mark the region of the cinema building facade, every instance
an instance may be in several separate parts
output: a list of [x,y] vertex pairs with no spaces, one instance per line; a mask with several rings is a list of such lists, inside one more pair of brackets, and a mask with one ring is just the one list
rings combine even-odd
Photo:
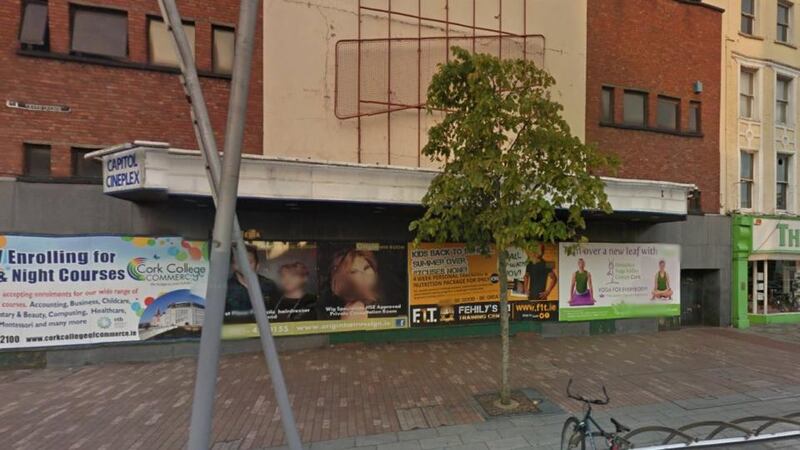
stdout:
[[[317,297],[316,320],[289,321],[278,305],[272,310],[275,335],[304,335],[304,343],[433,338],[497,333],[492,263],[463,252],[458,243],[422,248],[433,251],[413,253],[409,223],[422,214],[421,200],[438,167],[421,155],[427,129],[438,117],[423,110],[425,90],[437,63],[446,61],[450,44],[507,57],[529,58],[549,71],[558,82],[552,94],[564,107],[564,115],[574,134],[620,157],[620,171],[604,177],[613,215],[588,214],[587,235],[593,247],[583,259],[593,273],[596,292],[589,307],[581,310],[570,283],[576,267],[557,244],[545,246],[539,254],[519,254],[513,286],[518,301],[512,329],[540,332],[547,335],[655,331],[696,324],[726,326],[730,324],[731,219],[720,214],[720,66],[722,10],[700,2],[657,0],[661,14],[644,14],[637,2],[613,14],[602,0],[551,3],[538,0],[504,0],[501,16],[487,2],[446,10],[423,1],[422,10],[384,10],[354,3],[349,11],[318,2],[323,16],[293,1],[266,2],[263,28],[284,38],[262,40],[257,63],[262,66],[249,110],[247,148],[241,168],[239,220],[256,249],[260,274],[281,286],[274,303]],[[188,114],[175,112],[186,120],[179,136],[145,129],[109,137],[91,149],[97,158],[100,184],[73,184],[55,178],[43,184],[14,173],[0,184],[0,199],[13,214],[0,219],[1,230],[9,235],[101,235],[125,237],[134,270],[154,270],[155,259],[168,258],[202,267],[204,243],[209,237],[214,214],[203,162],[191,138]],[[374,294],[387,300],[360,309],[361,325],[342,325],[353,313],[337,281],[344,263],[380,277]],[[438,266],[470,279],[469,292],[436,288]],[[193,280],[185,280],[188,292],[174,295],[173,302],[197,310]],[[149,304],[141,299],[140,330],[155,328],[147,310],[161,298],[156,291]],[[251,336],[251,324],[230,322],[226,332],[231,339]],[[165,69],[160,84],[179,87],[177,75]],[[637,292],[613,305],[614,292]],[[530,297],[535,284],[544,285],[547,295]],[[653,22],[647,26],[623,26],[643,17]],[[202,23],[197,23],[197,51],[201,52]],[[665,30],[681,42],[661,43]],[[655,66],[645,54],[658,54],[662,64]],[[667,285],[662,282],[661,261],[670,277]],[[216,77],[203,88],[216,93]],[[639,301],[645,309],[634,311],[629,306]],[[696,64],[681,63],[689,52]],[[176,107],[189,109],[181,99],[173,100]],[[185,338],[192,330],[186,325],[179,334]],[[291,275],[303,282],[289,286]],[[651,291],[672,292],[657,298]]]

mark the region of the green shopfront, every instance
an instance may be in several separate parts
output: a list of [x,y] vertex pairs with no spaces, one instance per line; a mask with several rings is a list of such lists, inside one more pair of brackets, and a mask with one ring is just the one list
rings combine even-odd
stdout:
[[733,222],[732,238],[733,242],[733,317],[735,327],[746,328],[751,324],[800,323],[800,218],[780,216],[763,216],[735,215]]

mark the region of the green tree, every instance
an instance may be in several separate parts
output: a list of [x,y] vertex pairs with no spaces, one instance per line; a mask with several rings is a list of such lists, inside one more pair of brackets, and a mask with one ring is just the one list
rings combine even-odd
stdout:
[[409,226],[416,234],[415,241],[464,242],[470,250],[487,254],[497,248],[499,265],[502,356],[500,401],[506,405],[510,403],[510,390],[508,378],[509,354],[509,328],[508,291],[506,271],[507,249],[512,246],[531,251],[543,242],[556,242],[571,239],[586,226],[583,214],[586,210],[611,212],[602,181],[595,173],[599,169],[613,166],[612,160],[574,136],[561,114],[563,107],[551,98],[550,90],[556,81],[548,73],[530,61],[501,59],[487,54],[475,54],[454,46],[452,60],[440,66],[428,89],[427,110],[445,111],[444,119],[429,129],[429,140],[422,151],[424,155],[442,164],[442,172],[435,177],[422,201],[427,212]]

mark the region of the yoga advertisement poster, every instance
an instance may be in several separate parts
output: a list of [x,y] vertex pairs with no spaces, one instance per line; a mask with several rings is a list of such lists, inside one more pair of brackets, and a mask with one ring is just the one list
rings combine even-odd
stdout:
[[[306,242],[254,241],[247,244],[248,262],[257,273],[272,331],[276,336],[403,328],[407,327],[408,310],[406,270],[406,244],[343,242]],[[254,313],[250,302],[245,280],[234,261],[228,283],[223,334],[223,339],[241,339],[259,336]]]
[[[496,321],[500,318],[499,298],[498,257],[494,251],[487,255],[469,251],[463,243],[422,243],[417,246],[409,245],[408,267],[409,279],[410,319],[411,327],[446,325]],[[557,247],[542,245],[530,252],[519,249],[509,249],[507,266],[511,320],[557,320],[558,306]]]
[[0,349],[9,348],[73,345],[167,338],[199,337],[204,317],[206,288],[208,275],[208,246],[206,241],[189,241],[176,237],[72,236],[53,237],[14,235],[0,235]]
[[576,321],[623,318],[676,316],[680,314],[680,246],[668,244],[561,243],[559,247],[560,303],[560,321]]

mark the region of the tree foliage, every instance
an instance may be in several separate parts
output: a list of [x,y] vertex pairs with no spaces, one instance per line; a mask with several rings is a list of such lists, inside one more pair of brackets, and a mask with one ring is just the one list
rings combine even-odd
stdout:
[[436,176],[423,200],[425,215],[411,224],[417,241],[464,242],[470,248],[488,252],[492,244],[502,249],[512,246],[531,249],[540,242],[555,242],[569,239],[585,227],[583,210],[611,211],[601,180],[596,174],[597,169],[613,166],[611,159],[574,136],[561,114],[563,107],[551,98],[551,90],[556,80],[529,60],[503,60],[487,54],[474,54],[454,46],[454,57],[435,74],[428,90],[427,107],[429,112],[436,110],[446,111],[444,118],[429,130],[429,139],[422,151],[424,155],[443,164],[442,172]]

